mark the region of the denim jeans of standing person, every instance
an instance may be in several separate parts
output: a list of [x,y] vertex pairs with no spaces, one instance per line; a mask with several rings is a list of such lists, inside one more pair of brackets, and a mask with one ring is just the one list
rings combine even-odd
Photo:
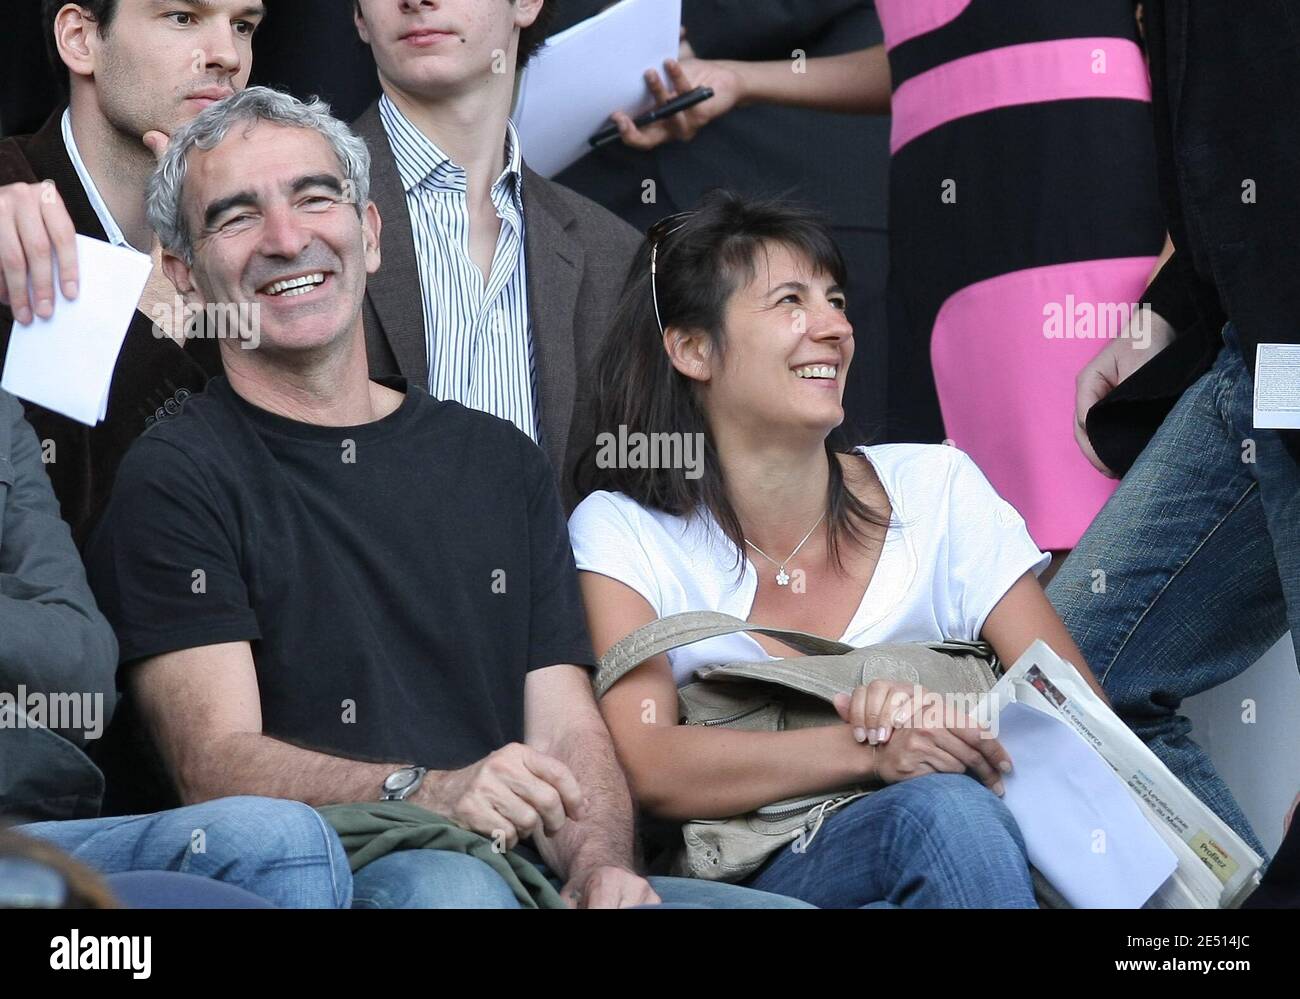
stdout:
[[[353,908],[520,909],[520,905],[508,884],[488,865],[469,855],[439,850],[416,849],[393,852],[356,871]],[[665,907],[716,909],[813,908],[805,903],[739,886],[687,878],[651,876],[647,879]],[[536,865],[558,890],[564,883],[543,862]]]
[[176,871],[211,878],[241,888],[279,907],[312,908],[348,908],[352,899],[352,879],[345,851],[332,828],[309,805],[280,799],[239,796],[144,815],[44,822],[17,826],[16,831],[56,846],[86,866],[106,876],[135,871]]
[[1223,330],[1224,345],[1211,369],[1185,392],[1046,590],[1118,713],[1178,777],[1262,856],[1265,849],[1206,753],[1190,736],[1191,722],[1178,712],[1183,699],[1225,682],[1248,668],[1290,628],[1293,643],[1300,643],[1300,471],[1275,431],[1253,429],[1253,384],[1242,357],[1231,322]]
[[744,884],[760,890],[792,896],[823,908],[1036,908],[1036,904],[1023,837],[1008,808],[992,791],[965,774],[935,773],[898,782],[850,803],[827,818],[819,830],[799,848],[785,847]]

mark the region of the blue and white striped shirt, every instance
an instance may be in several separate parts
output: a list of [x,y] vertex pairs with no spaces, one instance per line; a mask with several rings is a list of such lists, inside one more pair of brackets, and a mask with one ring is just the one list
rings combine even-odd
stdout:
[[539,432],[536,375],[525,271],[522,161],[517,132],[507,121],[506,166],[491,188],[491,199],[502,222],[487,284],[471,256],[469,246],[470,221],[466,172],[418,130],[386,96],[380,97],[379,110],[406,195],[420,276],[429,373],[428,391],[436,398],[454,400],[510,421],[538,442]]

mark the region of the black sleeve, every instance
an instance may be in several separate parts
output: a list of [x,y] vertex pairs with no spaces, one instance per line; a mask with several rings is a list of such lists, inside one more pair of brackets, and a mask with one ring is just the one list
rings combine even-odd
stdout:
[[570,664],[594,667],[596,660],[591,647],[567,525],[557,487],[549,463],[540,449],[520,435],[526,453],[521,456],[521,467],[527,469],[530,592],[531,596],[528,670],[560,664]]
[[1149,284],[1142,300],[1150,306],[1152,311],[1171,325],[1177,333],[1181,333],[1192,326],[1199,317],[1195,299],[1187,284],[1186,277],[1183,273],[1183,258],[1177,248]]
[[116,630],[122,664],[172,651],[228,642],[257,640],[261,635],[240,571],[233,509],[217,495],[198,461],[169,442],[146,434],[131,448],[122,464],[107,509],[87,548],[86,561],[91,585],[103,611]]

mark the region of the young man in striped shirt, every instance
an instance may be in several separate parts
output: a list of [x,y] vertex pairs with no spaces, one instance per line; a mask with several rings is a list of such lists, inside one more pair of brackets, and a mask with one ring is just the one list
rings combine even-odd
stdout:
[[364,317],[372,376],[401,374],[443,399],[451,399],[509,420],[544,448],[558,479],[567,509],[576,504],[570,470],[593,435],[584,385],[640,237],[632,228],[595,203],[536,174],[526,165],[510,115],[516,72],[543,41],[552,12],[550,0],[354,0],[356,28],[375,56],[383,95],[354,125],[372,153],[371,193],[385,222],[384,263],[369,285]]

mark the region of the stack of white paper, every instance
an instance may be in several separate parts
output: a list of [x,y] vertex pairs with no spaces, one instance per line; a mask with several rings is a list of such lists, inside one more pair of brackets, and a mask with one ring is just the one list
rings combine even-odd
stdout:
[[1005,802],[1016,819],[1025,840],[1030,861],[1075,908],[1141,908],[1177,868],[1177,858],[1132,799],[1124,783],[1095,751],[1064,723],[1026,704],[1010,703],[1000,712],[998,739],[1014,760],[1013,772],[1005,778]]
[[663,62],[678,55],[681,23],[681,0],[625,0],[551,38],[530,61],[523,74],[513,117],[520,138],[522,153],[531,168],[550,178],[592,150],[587,139],[608,124],[611,112],[622,109],[634,117],[655,104],[642,76],[647,68],[662,70]]
[[1077,907],[1235,908],[1258,886],[1262,859],[1172,773],[1087,684],[1080,673],[1040,640],[1034,642],[997,683],[990,695],[999,726],[994,733],[1011,755],[1014,769],[1005,780],[1006,802],[1024,834],[1031,862]]
[[35,318],[29,326],[14,324],[0,382],[0,387],[19,397],[92,426],[105,419],[111,379],[126,334],[152,270],[152,260],[148,255],[80,235],[76,236],[80,291],[76,301],[63,297],[56,274],[56,303],[51,319]]

